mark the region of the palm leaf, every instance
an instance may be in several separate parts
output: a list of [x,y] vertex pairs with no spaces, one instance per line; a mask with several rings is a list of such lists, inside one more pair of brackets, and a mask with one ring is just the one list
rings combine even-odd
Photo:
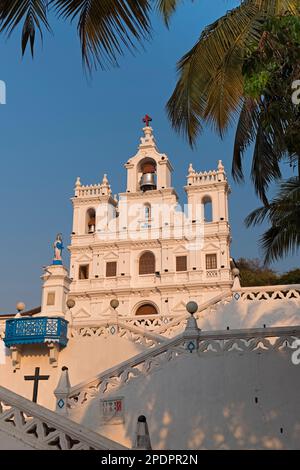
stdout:
[[249,41],[258,41],[260,37],[261,13],[257,7],[251,2],[243,2],[243,4],[231,11],[204,30],[195,46],[182,58],[178,64],[179,79],[172,95],[167,104],[167,111],[173,126],[178,131],[184,133],[192,145],[201,129],[201,121],[205,119],[213,123],[222,134],[229,125],[232,115],[239,111],[243,89],[242,62],[245,47]]
[[49,30],[50,28],[47,18],[47,8],[48,0],[2,0],[0,3],[0,32],[6,32],[9,36],[15,28],[23,21],[23,25],[21,38],[22,48],[23,55],[30,40],[31,53],[33,54],[36,29],[40,32],[42,38],[42,26]]
[[267,219],[271,226],[263,235],[259,241],[263,251],[266,264],[277,259],[289,254],[295,253],[300,245],[300,181],[298,177],[292,178],[280,184],[278,193],[269,205],[257,209],[248,215],[245,221],[247,227],[254,225],[260,224]]
[[266,218],[269,218],[270,206],[269,204],[268,206],[264,206],[256,209],[249,214],[246,218],[245,220],[245,224],[248,228],[253,225],[258,225],[262,223],[263,223]]
[[273,226],[264,233],[260,240],[261,246],[265,254],[264,261],[265,265],[269,263],[285,256],[294,254],[298,249],[300,245],[300,227],[299,220],[300,214],[298,211],[298,216],[294,215],[289,221],[289,223]]
[[274,135],[277,135],[269,129],[265,129],[261,123],[262,119],[260,115],[260,122],[258,126],[252,162],[251,172],[251,176],[256,192],[265,204],[268,204],[266,193],[266,191],[271,181],[277,180],[281,178],[281,173],[279,165],[280,155],[280,150],[276,148]]
[[171,16],[173,15],[176,10],[178,3],[182,0],[156,0],[156,7],[157,9],[163,17],[164,20],[167,27],[169,25],[169,21]]
[[254,142],[258,125],[259,113],[259,105],[254,99],[250,98],[245,98],[243,102],[242,108],[240,114],[235,137],[233,157],[232,166],[232,174],[233,178],[237,181],[244,181],[242,161],[246,150],[250,144]]
[[132,51],[136,48],[136,43],[149,36],[150,32],[150,24],[148,15],[149,7],[149,0],[52,0],[58,13],[61,17],[73,20],[78,19],[77,27],[80,38],[82,51],[82,56],[86,65],[90,68],[99,64],[104,67],[118,64],[117,57],[122,54],[124,47]]
[[268,16],[286,12],[298,13],[299,1],[295,0],[244,0],[240,6],[232,10],[212,24],[205,28],[195,46],[178,62],[177,69],[179,77],[173,93],[167,104],[167,112],[173,127],[188,138],[192,146],[202,128],[203,121],[209,122],[223,135],[227,128],[238,115],[242,104],[243,86],[242,64],[245,52],[250,45],[259,41],[263,30],[262,26]]

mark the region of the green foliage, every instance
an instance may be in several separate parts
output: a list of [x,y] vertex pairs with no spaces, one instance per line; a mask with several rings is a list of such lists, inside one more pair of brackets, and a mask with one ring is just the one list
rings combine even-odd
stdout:
[[300,17],[292,15],[283,15],[285,16],[273,17],[265,21],[264,31],[258,44],[254,47],[252,46],[248,48],[243,65],[244,87],[244,96],[249,96],[253,98],[260,99],[262,95],[268,96],[277,94],[280,90],[280,95],[291,94],[291,82],[298,77],[300,53]]
[[300,284],[300,269],[298,268],[296,269],[291,270],[280,276],[280,284],[286,284],[284,285],[293,284]]
[[[197,42],[182,58],[178,64],[178,80],[174,91],[167,104],[167,111],[173,127],[187,137],[192,146],[198,135],[202,131],[203,123],[208,123],[213,125],[222,136],[236,117],[238,118],[243,98],[244,86],[243,63],[252,51],[257,49],[263,36],[266,23],[268,19],[289,13],[290,16],[299,14],[299,0],[241,0],[240,5],[229,11],[223,16],[203,30]],[[256,83],[248,84],[252,94]],[[262,77],[256,77],[256,81],[261,82]],[[297,24],[294,28],[297,35]]]
[[266,70],[262,70],[262,71],[254,73],[250,75],[245,76],[244,81],[244,93],[245,95],[255,99],[259,99],[262,95],[267,86],[271,76],[271,72]]
[[300,16],[287,15],[270,18],[264,23],[264,32],[255,48],[252,43],[247,52],[243,65],[244,89],[244,100],[236,132],[232,169],[233,177],[238,181],[243,180],[243,159],[246,151],[250,145],[254,144],[252,159],[251,175],[256,192],[266,206],[268,204],[267,191],[271,183],[279,181],[282,176],[280,163],[287,162],[293,167],[298,163],[300,152],[300,108],[294,105],[292,101],[292,83],[300,77]]
[[269,268],[264,266],[260,259],[253,259],[241,258],[237,260],[237,265],[240,271],[241,280],[241,284],[243,287],[271,285],[277,285],[300,284],[300,269],[298,268],[293,269],[283,274],[278,274],[273,270]]
[[241,280],[241,284],[243,287],[254,286],[272,285],[276,285],[278,281],[278,277],[275,271],[271,269],[264,267],[259,259],[251,259],[241,258],[237,260],[237,265],[240,271]]

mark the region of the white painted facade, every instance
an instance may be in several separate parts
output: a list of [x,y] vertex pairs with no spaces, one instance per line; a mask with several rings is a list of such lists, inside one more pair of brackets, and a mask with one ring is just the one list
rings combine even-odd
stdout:
[[[74,213],[71,246],[70,276],[72,280],[70,294],[76,302],[73,314],[75,318],[84,320],[88,317],[96,318],[111,314],[110,301],[113,297],[117,297],[120,303],[118,311],[120,316],[134,316],[138,308],[146,302],[154,305],[158,314],[171,314],[185,311],[185,303],[191,298],[201,303],[231,287],[232,281],[229,250],[230,240],[230,230],[228,212],[228,199],[229,187],[221,160],[216,171],[197,173],[190,164],[185,187],[188,211],[184,218],[183,212],[173,209],[179,201],[171,180],[172,167],[168,156],[158,151],[151,127],[144,127],[144,133],[136,155],[129,159],[125,165],[127,172],[127,189],[113,198],[106,174],[101,185],[83,186],[78,177],[73,202]],[[155,182],[154,189],[141,191],[142,167],[147,163],[153,166]],[[139,274],[139,262],[141,255],[149,250],[155,257],[155,271],[147,274]],[[211,202],[212,210],[212,221],[204,222],[204,205]],[[116,262],[116,272],[114,276],[106,276],[106,264]],[[175,262],[177,257],[186,257],[186,269],[178,270]],[[80,279],[80,266],[86,266],[88,271],[88,279]],[[89,225],[90,212],[96,212],[96,225]],[[215,265],[213,259],[210,269],[206,255],[215,255]]]
[[[70,272],[61,264],[52,264],[44,271],[41,309],[30,316],[0,317],[0,422],[0,448],[26,449],[134,448],[138,416],[146,415],[153,449],[229,449],[244,448],[275,449],[300,447],[299,388],[300,376],[291,356],[296,352],[294,341],[300,337],[300,285],[242,288],[237,271],[230,268],[230,233],[227,197],[229,190],[222,162],[215,171],[197,173],[190,164],[185,188],[190,209],[184,219],[174,208],[178,198],[171,182],[172,166],[166,154],[158,153],[151,127],[146,127],[137,154],[126,162],[127,190],[113,197],[106,175],[100,185],[83,186],[78,178],[72,200],[74,210]],[[64,348],[54,339],[41,343],[4,346],[6,320],[27,318],[34,321],[45,318],[68,320],[68,343]],[[31,403],[34,384],[23,377],[33,374],[36,367],[50,378],[39,382],[38,404]],[[150,273],[140,273],[140,257],[152,251],[155,262]],[[189,300],[197,301],[199,309],[192,320],[185,309]],[[137,310],[145,304],[155,310],[146,315]],[[205,206],[212,201],[212,221],[208,220]],[[166,211],[157,214],[156,207],[165,207]],[[113,298],[120,302],[113,308],[110,303]]]

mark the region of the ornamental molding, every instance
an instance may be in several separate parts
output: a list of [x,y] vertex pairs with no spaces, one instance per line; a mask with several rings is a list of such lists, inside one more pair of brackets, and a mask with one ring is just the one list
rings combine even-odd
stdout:
[[[210,292],[221,291],[226,292],[231,289],[233,281],[231,280],[214,280],[213,284],[209,285],[206,278],[201,281],[197,281],[197,282],[186,279],[188,285],[181,281],[175,284],[175,278],[173,284],[160,284],[148,286],[137,285],[135,288],[128,284],[126,287],[115,285],[111,287],[89,287],[89,294],[86,293],[86,289],[83,290],[79,289],[80,285],[77,281],[73,281],[69,295],[79,298],[91,299],[97,296],[101,298],[106,295],[108,297],[114,294],[117,294],[121,296],[133,295],[139,292],[144,292],[144,290],[154,289],[155,293],[162,294],[181,292],[187,291],[191,293],[193,292],[197,293],[200,288],[202,292]],[[76,282],[76,289],[74,289],[74,285]],[[97,279],[93,280],[98,282]],[[194,271],[190,272],[194,274]]]

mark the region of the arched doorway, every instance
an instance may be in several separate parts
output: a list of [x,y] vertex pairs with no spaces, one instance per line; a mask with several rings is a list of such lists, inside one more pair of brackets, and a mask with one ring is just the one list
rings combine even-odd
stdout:
[[158,314],[156,307],[153,304],[147,303],[140,305],[136,311],[136,315],[154,315]]

